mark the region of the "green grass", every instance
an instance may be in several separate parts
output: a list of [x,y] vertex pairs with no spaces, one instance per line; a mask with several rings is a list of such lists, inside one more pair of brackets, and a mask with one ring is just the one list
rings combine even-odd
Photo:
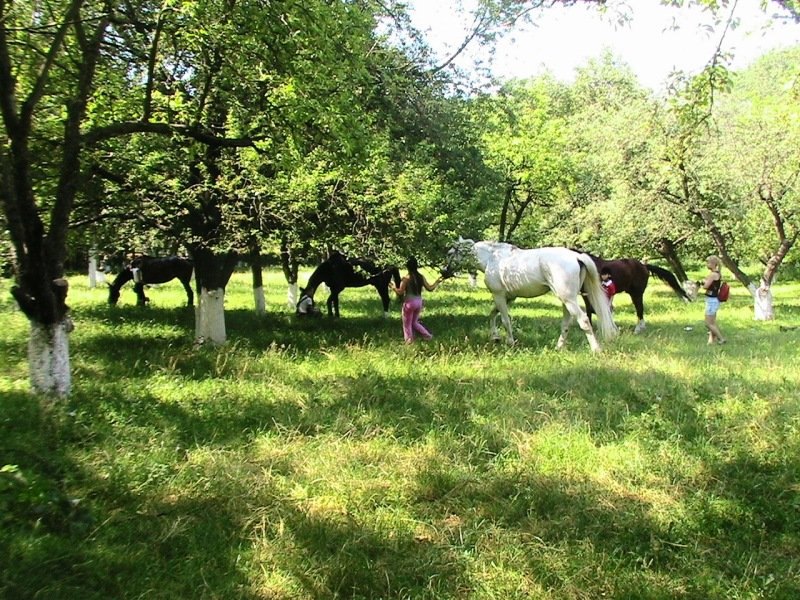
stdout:
[[648,330],[633,336],[634,312],[626,295],[614,300],[623,335],[595,356],[577,328],[564,351],[554,351],[561,313],[552,297],[522,301],[511,310],[520,344],[512,348],[488,342],[489,293],[452,280],[426,298],[425,322],[436,336],[434,342],[404,347],[397,303],[389,320],[382,319],[379,299],[373,288],[344,291],[341,320],[299,321],[285,309],[285,284],[277,272],[267,275],[268,313],[254,315],[248,274],[235,274],[226,299],[229,343],[221,348],[193,346],[193,315],[177,282],[150,291],[151,308],[136,309],[132,290],[124,288],[119,307],[108,308],[104,289],[87,290],[85,277],[72,277],[69,301],[77,327],[71,338],[74,390],[68,401],[49,406],[28,393],[26,354],[27,321],[12,308],[6,280],[0,285],[0,465],[15,465],[0,476],[0,596],[10,598],[235,598],[258,599],[377,598],[576,598],[800,598],[800,328],[800,284],[776,287],[776,322],[755,323],[748,297],[739,287],[719,315],[728,345],[706,347],[701,303],[683,304],[656,280],[646,294]]

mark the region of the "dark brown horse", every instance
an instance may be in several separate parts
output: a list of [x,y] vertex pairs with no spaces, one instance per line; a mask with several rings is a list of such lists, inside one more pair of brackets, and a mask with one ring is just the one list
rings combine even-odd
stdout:
[[307,285],[302,291],[298,305],[311,299],[313,307],[314,294],[321,283],[326,284],[330,290],[330,295],[327,301],[327,310],[329,316],[339,317],[339,295],[346,287],[360,287],[371,285],[376,288],[382,300],[384,315],[388,315],[390,300],[388,285],[390,280],[394,279],[395,285],[400,286],[401,278],[398,268],[394,266],[381,268],[371,261],[359,258],[349,259],[338,252],[334,252],[331,257],[321,263],[310,276]]
[[109,287],[109,304],[116,305],[119,298],[122,286],[129,281],[134,281],[134,290],[137,295],[137,306],[145,306],[149,300],[144,293],[144,285],[164,283],[176,278],[180,280],[186,292],[188,305],[192,307],[194,295],[190,283],[193,271],[193,264],[191,260],[178,257],[166,257],[162,258],[145,256],[141,256],[134,259],[130,264],[125,266]]
[[[678,296],[687,302],[691,301],[690,297],[682,287],[673,273],[664,268],[649,264],[645,264],[636,259],[629,258],[625,259],[607,260],[590,254],[600,273],[604,269],[608,269],[615,285],[617,293],[624,292],[629,294],[636,311],[638,321],[634,329],[635,333],[641,332],[645,327],[643,297],[651,274],[668,284]],[[593,311],[591,306],[585,298],[587,312],[591,315]]]

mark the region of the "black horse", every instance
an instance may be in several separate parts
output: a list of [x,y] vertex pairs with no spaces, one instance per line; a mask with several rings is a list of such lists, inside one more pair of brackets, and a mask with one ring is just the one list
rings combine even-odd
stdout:
[[397,266],[379,267],[371,261],[363,258],[348,259],[339,252],[334,252],[329,258],[321,263],[311,275],[301,294],[299,305],[309,299],[313,300],[314,295],[320,284],[325,283],[330,290],[330,295],[327,301],[328,316],[339,317],[339,295],[346,287],[362,287],[370,284],[375,287],[381,298],[385,315],[389,313],[390,297],[388,286],[392,278],[398,287],[402,281]]
[[109,287],[109,304],[116,305],[120,295],[120,288],[129,281],[134,280],[134,290],[137,295],[137,306],[145,306],[149,299],[144,294],[144,285],[163,283],[178,278],[186,291],[188,306],[193,306],[194,295],[190,282],[193,271],[193,264],[191,260],[178,257],[156,257],[142,256],[134,259],[130,264],[125,266]]
[[[649,264],[645,264],[636,259],[628,258],[624,259],[608,260],[589,254],[595,263],[599,273],[604,269],[608,269],[616,288],[617,293],[624,292],[628,293],[635,308],[638,321],[634,331],[639,334],[645,327],[643,297],[651,274],[668,284],[678,296],[688,302],[692,300],[682,287],[673,273],[664,268]],[[591,316],[593,310],[584,296],[587,312]]]

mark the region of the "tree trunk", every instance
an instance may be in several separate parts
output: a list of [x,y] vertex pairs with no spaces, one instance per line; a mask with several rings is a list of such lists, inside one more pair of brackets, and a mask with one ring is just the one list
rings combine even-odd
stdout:
[[259,248],[256,244],[252,249],[250,259],[253,284],[253,289],[255,308],[256,314],[261,315],[265,314],[266,310],[266,303],[263,282],[262,263],[262,259]]
[[31,387],[36,393],[64,398],[69,394],[71,387],[71,381],[69,347],[69,334],[74,328],[71,318],[67,316],[58,323],[51,325],[44,325],[30,320],[30,336],[28,344],[28,357]]
[[280,254],[281,260],[281,266],[288,285],[287,298],[287,308],[291,311],[295,310],[299,297],[298,275],[299,271],[299,266],[292,252],[287,239],[282,237]]
[[97,285],[97,259],[96,255],[93,251],[89,256],[88,269],[88,277],[89,281],[88,285],[89,289],[95,289]]
[[95,289],[99,285],[105,284],[105,275],[103,271],[98,269],[97,250],[92,249],[89,256],[88,269],[89,289]]
[[659,254],[665,259],[675,274],[679,282],[684,282],[688,280],[687,274],[677,253],[676,245],[672,240],[665,238],[661,238],[658,249]]
[[[46,56],[33,70],[12,64],[9,46],[19,41],[7,38],[5,26],[0,37],[0,113],[4,125],[0,176],[7,229],[14,246],[18,264],[18,276],[11,292],[29,321],[31,335],[28,346],[29,367],[32,386],[36,392],[66,396],[70,389],[68,333],[73,329],[66,303],[68,285],[63,277],[69,221],[81,174],[81,127],[85,117],[101,45],[109,20],[103,15],[86,20],[81,17],[82,1],[73,0],[66,5],[62,18],[54,13],[46,16],[54,21],[47,33],[51,38]],[[39,161],[43,158],[31,149],[38,104],[51,86],[51,70],[59,68],[59,77],[64,77],[62,61],[77,68],[70,95],[59,100],[64,109],[63,138],[43,160],[58,166],[58,179],[54,188],[48,216],[44,217],[45,209],[37,204]],[[34,76],[33,86],[26,93],[15,75],[21,72]],[[77,43],[64,42],[69,34],[78,28],[80,32]],[[7,3],[0,3],[3,19],[6,15]],[[71,48],[65,61],[62,46]]]
[[217,345],[223,345],[226,341],[226,333],[224,304],[225,290],[221,288],[210,290],[204,287],[199,291],[199,301],[196,310],[196,341],[201,342],[209,341]]
[[500,220],[498,232],[498,241],[502,242],[506,242],[506,232],[509,208],[516,188],[516,183],[509,183],[506,187],[500,216]]
[[751,283],[748,288],[754,300],[754,320],[759,321],[768,321],[774,319],[774,311],[773,296],[771,291],[771,287],[762,282],[761,286],[757,288]]
[[257,315],[264,315],[266,312],[266,301],[265,292],[263,286],[253,288],[255,311]]
[[237,254],[230,252],[223,254],[216,254],[204,247],[194,247],[190,251],[195,267],[195,276],[200,300],[196,309],[196,340],[201,341],[210,341],[216,344],[224,344],[226,339],[224,304],[225,288],[233,272],[237,262]]
[[288,284],[287,293],[287,308],[292,311],[294,311],[296,307],[299,300],[299,286],[297,282]]
[[717,249],[717,252],[725,267],[731,271],[736,279],[749,290],[753,284],[749,276],[741,270],[736,262],[731,256],[728,250],[727,244],[722,233],[716,224],[709,210],[703,208],[697,210],[696,214],[701,218],[706,226]]

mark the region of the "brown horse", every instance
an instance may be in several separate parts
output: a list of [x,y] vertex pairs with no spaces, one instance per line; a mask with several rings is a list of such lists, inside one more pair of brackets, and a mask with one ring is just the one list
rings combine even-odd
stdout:
[[[692,300],[680,284],[674,274],[664,268],[649,264],[645,264],[638,260],[630,258],[611,260],[607,260],[590,254],[599,272],[607,268],[615,285],[617,293],[624,292],[628,293],[632,301],[636,311],[638,321],[633,332],[638,333],[645,329],[643,297],[650,275],[654,275],[669,285],[680,299],[688,302]],[[584,298],[587,310],[590,315],[594,312],[588,301]]]

